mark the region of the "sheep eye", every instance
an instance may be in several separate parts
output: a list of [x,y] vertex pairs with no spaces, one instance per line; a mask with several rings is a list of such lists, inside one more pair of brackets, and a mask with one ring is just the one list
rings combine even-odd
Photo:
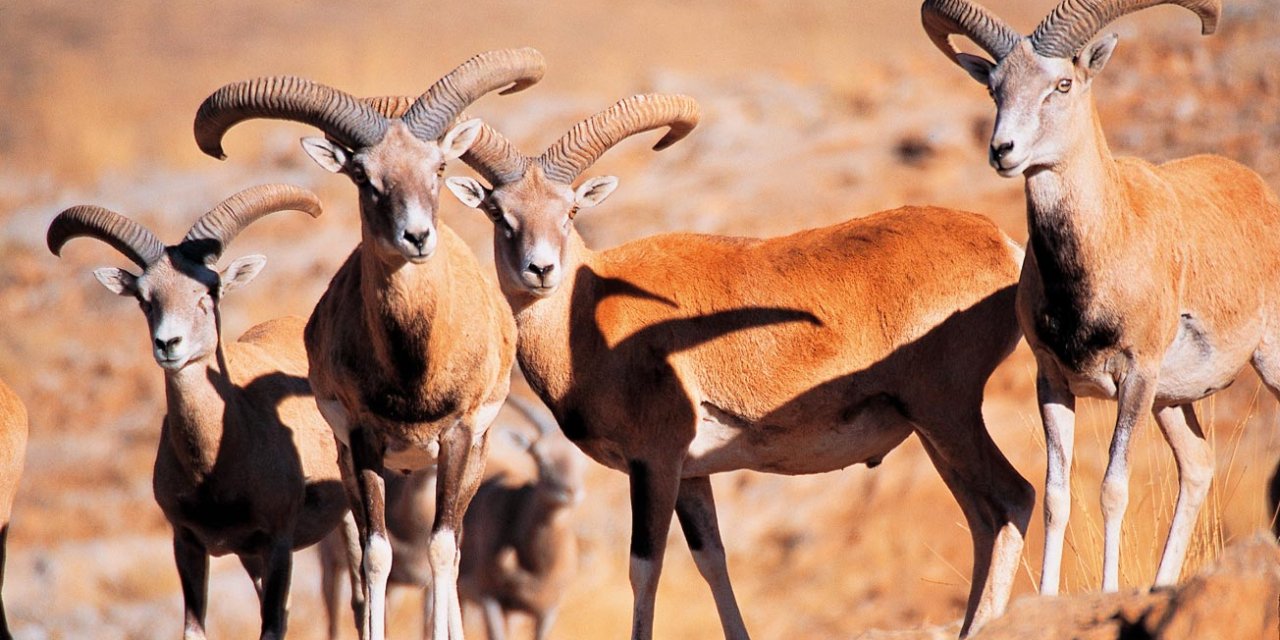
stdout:
[[1057,83],[1056,90],[1061,93],[1068,93],[1071,88],[1073,83],[1071,79],[1063,78]]
[[445,172],[445,168],[446,168],[444,163],[441,163],[438,167],[436,172],[438,177],[439,176],[443,176]]
[[350,173],[351,178],[358,184],[362,185],[368,183],[368,176],[364,169],[359,165],[354,165],[351,170]]

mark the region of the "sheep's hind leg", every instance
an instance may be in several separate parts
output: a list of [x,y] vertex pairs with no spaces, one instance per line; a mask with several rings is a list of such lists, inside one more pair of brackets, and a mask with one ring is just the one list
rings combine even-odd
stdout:
[[711,588],[726,640],[745,639],[749,637],[734,595],[728,572],[725,551],[719,531],[712,488],[709,477],[686,478],[681,481],[675,507],[677,516],[698,569]]
[[1154,409],[1156,420],[1173,452],[1179,475],[1179,491],[1173,518],[1154,584],[1158,586],[1172,585],[1177,582],[1198,514],[1209,489],[1213,474],[1214,462],[1211,451],[1191,404]]
[[969,597],[960,637],[966,637],[1003,613],[1009,599],[1034,502],[1034,489],[1012,466],[990,438],[978,406],[953,414],[923,416],[918,428],[924,448],[963,511],[972,536],[974,563]]

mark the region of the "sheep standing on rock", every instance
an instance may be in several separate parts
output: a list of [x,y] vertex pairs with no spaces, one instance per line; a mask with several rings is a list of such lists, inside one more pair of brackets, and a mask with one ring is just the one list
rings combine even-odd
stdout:
[[[24,464],[29,425],[25,407],[18,396],[0,380],[0,588],[2,588],[8,535],[13,505]],[[11,637],[2,601],[0,597],[0,640],[7,640]]]
[[[1107,24],[1127,14],[1161,4],[1179,5],[1198,15],[1205,35],[1215,31],[1221,7],[1219,0],[1064,0],[1026,38],[971,0],[927,0],[923,6],[924,27],[938,48],[989,90],[998,108],[988,160],[1002,177],[1024,176],[1030,248],[1019,283],[1017,316],[1037,360],[1037,390],[1048,453],[1044,507],[1046,535],[1040,589],[1042,594],[1057,594],[1070,501],[1070,475],[1077,396],[1115,399],[1118,409],[1101,495],[1104,530],[1102,589],[1118,591],[1121,527],[1128,500],[1130,434],[1149,411],[1172,449],[1179,475],[1178,499],[1154,583],[1159,587],[1177,582],[1195,523],[1213,476],[1214,456],[1191,404],[1230,385],[1249,364],[1273,393],[1280,398],[1280,202],[1259,174],[1229,159],[1205,154],[1157,164],[1112,155],[1095,106],[1091,85],[1111,57],[1119,38],[1114,34],[1089,42]],[[969,37],[995,59],[957,52],[949,40],[953,34]]]
[[453,124],[464,108],[488,92],[507,87],[506,94],[540,81],[544,70],[543,56],[533,49],[496,50],[475,56],[436,82],[398,118],[386,118],[366,103],[330,87],[291,77],[263,78],[224,86],[206,99],[195,118],[195,134],[202,151],[223,158],[221,140],[231,126],[251,118],[283,118],[318,126],[329,137],[303,139],[304,150],[324,169],[348,176],[358,189],[362,241],[333,278],[309,320],[305,337],[317,403],[342,445],[342,462],[362,536],[360,565],[367,605],[359,624],[363,637],[380,640],[384,637],[385,593],[393,559],[385,521],[384,469],[410,472],[439,462],[435,517],[430,545],[433,636],[439,640],[464,636],[456,582],[462,518],[482,476],[490,426],[508,393],[516,334],[509,306],[463,241],[436,218],[445,163],[464,154],[480,129],[477,119]]
[[149,325],[153,357],[164,371],[167,408],[160,435],[153,481],[155,497],[174,530],[174,553],[184,597],[184,639],[204,639],[209,555],[236,554],[254,582],[261,603],[261,639],[279,640],[285,636],[293,550],[314,544],[335,528],[349,510],[331,430],[317,410],[306,376],[308,367],[303,341],[304,322],[295,316],[271,320],[251,328],[237,342],[222,344],[220,310],[223,296],[248,284],[266,263],[262,255],[239,257],[221,271],[214,270],[227,245],[250,223],[274,211],[299,210],[316,217],[321,213],[320,203],[310,192],[286,185],[264,185],[237,193],[200,218],[180,243],[167,247],[142,225],[97,205],[70,207],[55,218],[47,233],[48,248],[57,256],[68,240],[83,235],[108,243],[144,270],[139,276],[119,268],[99,268],[94,275],[111,292],[136,299]]

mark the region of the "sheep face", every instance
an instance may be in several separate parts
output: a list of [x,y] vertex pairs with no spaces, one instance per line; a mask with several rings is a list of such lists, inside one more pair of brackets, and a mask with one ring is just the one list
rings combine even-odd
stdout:
[[1107,62],[1118,39],[1112,34],[1087,47],[1073,59],[1044,57],[1035,53],[1029,40],[1024,38],[1010,53],[997,63],[975,55],[959,54],[958,59],[969,74],[987,87],[996,104],[997,114],[989,151],[989,162],[1003,177],[1016,177],[1029,169],[1052,168],[1062,161],[1079,136],[1094,135],[1090,125],[1092,117],[1091,81]]
[[543,436],[529,446],[529,451],[538,466],[538,487],[545,497],[555,505],[567,507],[579,504],[583,500],[584,488],[585,461],[580,453],[566,442],[558,442],[551,440],[552,436]]
[[203,361],[216,352],[220,331],[217,306],[221,296],[248,283],[257,275],[265,264],[264,256],[247,256],[234,261],[220,273],[202,263],[187,259],[175,248],[170,248],[162,258],[153,263],[139,276],[119,268],[102,268],[94,272],[98,280],[109,290],[119,295],[136,298],[147,321],[151,338],[152,353],[157,363],[167,371],[179,371],[190,364]]
[[480,129],[480,120],[470,120],[454,127],[438,142],[425,142],[415,137],[402,122],[394,121],[383,138],[375,145],[353,150],[325,138],[307,138],[303,140],[304,149],[322,168],[346,175],[357,185],[366,250],[375,250],[386,256],[399,258],[415,264],[422,264],[432,257],[438,242],[437,221],[440,185],[446,162],[462,155],[470,146]]
[[610,176],[591,178],[576,189],[550,179],[535,164],[520,179],[488,189],[472,178],[457,177],[448,180],[448,187],[465,205],[482,210],[495,225],[495,257],[504,287],[513,287],[538,297],[549,296],[557,290],[564,277],[564,264],[575,215],[579,210],[595,206],[608,197],[617,186],[617,179]]

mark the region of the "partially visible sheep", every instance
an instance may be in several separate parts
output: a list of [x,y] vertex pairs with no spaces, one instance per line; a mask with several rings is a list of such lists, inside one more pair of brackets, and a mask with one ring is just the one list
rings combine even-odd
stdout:
[[174,531],[174,555],[184,595],[184,639],[204,639],[209,555],[237,554],[255,584],[261,604],[261,639],[285,637],[293,550],[312,545],[329,533],[349,511],[331,430],[318,411],[307,380],[308,364],[303,342],[304,320],[294,317],[278,318],[253,327],[234,343],[222,344],[219,306],[224,295],[249,283],[266,263],[263,255],[238,258],[220,272],[214,268],[225,247],[249,224],[272,211],[299,210],[318,217],[321,203],[308,191],[285,185],[265,185],[239,192],[200,218],[178,245],[165,246],[149,230],[117,213],[95,206],[75,206],[56,216],[48,231],[48,246],[56,256],[69,239],[85,235],[106,242],[144,269],[139,276],[118,268],[99,268],[94,274],[112,293],[136,298],[149,324],[154,358],[164,371],[167,409],[162,427],[153,480],[154,495]]
[[[28,432],[28,417],[25,407],[17,395],[0,380],[0,590],[3,585],[3,572],[6,555],[7,539],[12,512],[12,508],[19,480],[23,470]],[[0,597],[0,638],[6,639],[11,638],[4,610],[2,597]]]
[[[482,606],[490,639],[505,638],[509,614],[519,612],[533,617],[537,638],[545,638],[555,619],[560,600],[577,569],[577,539],[572,529],[571,512],[582,499],[585,459],[558,431],[548,415],[513,395],[507,401],[538,427],[538,438],[531,440],[515,429],[502,428],[488,459],[485,478],[465,516],[459,585],[461,598]],[[387,474],[387,526],[391,536],[393,559],[389,584],[422,588],[430,584],[431,574],[427,559],[430,527],[434,518],[435,468],[407,475]],[[331,639],[339,637],[340,576],[347,563],[343,537],[337,531],[321,542],[322,582]],[[358,619],[363,602],[357,596],[352,603]],[[424,621],[430,620],[430,598],[426,598]]]

